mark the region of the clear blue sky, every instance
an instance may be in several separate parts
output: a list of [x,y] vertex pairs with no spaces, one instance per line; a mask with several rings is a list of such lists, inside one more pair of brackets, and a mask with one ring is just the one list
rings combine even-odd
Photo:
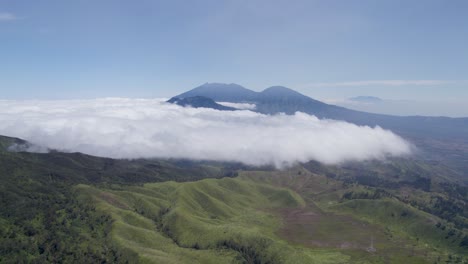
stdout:
[[372,95],[392,99],[457,100],[468,101],[468,1],[461,0],[419,1],[375,1],[249,0],[199,0],[195,1],[166,0],[79,0],[73,1],[53,0],[0,0],[0,99],[27,99],[87,98],[116,96],[127,97],[165,97],[177,94],[206,82],[233,82],[255,90],[261,90],[272,85],[284,85],[316,98],[343,98],[359,95]]

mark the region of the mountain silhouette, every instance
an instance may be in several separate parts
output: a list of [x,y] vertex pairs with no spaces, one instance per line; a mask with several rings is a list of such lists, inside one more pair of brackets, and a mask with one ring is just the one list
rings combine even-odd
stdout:
[[409,137],[444,139],[455,139],[468,143],[468,118],[431,117],[423,116],[397,116],[371,113],[353,110],[338,106],[324,103],[304,95],[298,92],[288,88],[280,86],[272,86],[260,92],[256,92],[236,84],[210,83],[206,83],[191,90],[176,96],[178,98],[185,98],[197,96],[202,96],[218,102],[251,103],[256,105],[255,111],[260,113],[267,114],[285,113],[291,115],[298,111],[317,116],[322,119],[329,119],[342,120],[360,125],[364,125],[373,127],[378,126],[391,130],[401,135]]

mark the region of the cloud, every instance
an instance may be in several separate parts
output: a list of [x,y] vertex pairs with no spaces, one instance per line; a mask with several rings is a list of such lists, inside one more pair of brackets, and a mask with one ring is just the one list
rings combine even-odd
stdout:
[[455,81],[439,80],[365,80],[363,81],[352,81],[342,82],[320,83],[311,83],[304,86],[309,87],[340,87],[373,86],[410,86],[414,85],[419,86],[434,86],[452,83]]
[[0,12],[0,22],[3,21],[9,21],[18,20],[19,18],[15,15],[11,13],[5,12]]
[[158,99],[141,99],[107,98],[108,99],[53,101],[22,101],[0,100],[0,134],[26,139],[34,144],[60,150],[77,151],[93,155],[117,158],[177,158],[202,159],[225,161],[236,161],[254,165],[273,164],[279,167],[289,164],[314,160],[329,164],[334,164],[346,161],[359,161],[371,159],[382,159],[388,156],[406,155],[410,153],[411,146],[401,138],[389,131],[377,127],[373,128],[332,120],[320,120],[313,116],[301,113],[290,116],[281,114],[270,116],[248,111],[220,111],[203,108],[186,108],[166,103]]
[[219,104],[230,107],[242,110],[254,110],[256,109],[256,105],[255,104],[247,103],[241,103],[223,102],[216,102]]

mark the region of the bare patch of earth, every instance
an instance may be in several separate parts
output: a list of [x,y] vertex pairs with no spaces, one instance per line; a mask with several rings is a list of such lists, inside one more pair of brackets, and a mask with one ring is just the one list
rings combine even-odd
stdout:
[[384,259],[389,260],[396,255],[411,257],[417,257],[426,256],[427,252],[416,249],[412,243],[406,239],[394,236],[389,231],[382,227],[370,224],[352,217],[353,216],[323,212],[313,204],[309,203],[309,205],[303,208],[285,208],[275,211],[282,219],[284,225],[276,232],[280,237],[293,243],[311,248],[334,248],[340,250],[349,250],[363,254],[383,257]]
[[386,236],[382,230],[355,219],[349,216],[324,213],[315,208],[307,207],[303,208],[290,208],[280,209],[279,212],[283,220],[283,226],[277,233],[285,239],[294,243],[305,245],[311,247],[317,247],[361,249],[365,249],[371,246],[372,240],[381,239],[386,239]]

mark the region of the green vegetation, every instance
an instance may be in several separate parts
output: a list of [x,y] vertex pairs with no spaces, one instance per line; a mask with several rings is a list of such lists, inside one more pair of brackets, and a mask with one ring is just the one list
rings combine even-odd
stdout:
[[439,167],[417,161],[395,160],[384,163],[373,162],[338,166],[325,166],[314,162],[284,170],[251,168],[237,164],[225,164],[210,162],[143,160],[117,160],[95,157],[77,153],[28,153],[7,151],[12,144],[23,146],[27,143],[15,138],[0,137],[0,263],[288,263],[468,263],[467,200],[467,188]]
[[[281,212],[286,222],[280,232],[281,236],[293,242],[311,247],[330,247],[342,249],[342,253],[350,254],[352,261],[369,261],[395,263],[425,263],[462,263],[467,262],[468,249],[465,244],[467,231],[463,229],[457,228],[455,224],[423,211],[420,207],[415,206],[414,198],[424,199],[436,195],[449,195],[443,192],[426,192],[403,185],[398,188],[386,188],[372,187],[340,180],[313,173],[298,166],[282,172],[246,171],[242,173],[240,177],[293,189],[306,200],[307,206],[302,210],[291,210]],[[373,237],[377,251],[370,255],[362,254],[362,249],[367,249]],[[400,199],[405,194],[406,200]],[[352,251],[357,248],[361,250]]]
[[124,262],[132,257],[123,251],[116,252],[113,242],[108,236],[111,225],[111,217],[105,212],[97,212],[93,202],[77,193],[75,187],[78,183],[91,184],[97,186],[138,185],[148,181],[177,180],[187,180],[222,176],[227,173],[224,169],[211,166],[200,166],[196,165],[186,168],[162,161],[140,160],[130,161],[99,158],[77,153],[64,153],[54,152],[45,154],[8,152],[7,148],[12,144],[26,144],[22,140],[5,137],[0,138],[0,263],[30,263],[56,262],[71,263]]
[[324,166],[314,162],[310,162],[304,166],[312,172],[319,174],[325,175],[330,178],[338,180],[342,182],[347,186],[354,185],[364,186],[374,188],[378,191],[380,196],[393,197],[406,204],[436,216],[455,225],[459,229],[463,230],[468,228],[468,186],[462,182],[456,180],[458,175],[450,169],[439,164],[435,165],[416,160],[402,160],[396,159],[388,162],[379,162],[375,161],[371,162],[347,164],[339,167],[335,166]]
[[[99,210],[110,212],[114,222],[111,234],[120,249],[136,254],[142,262],[156,263],[170,260],[176,263],[303,263],[435,263],[446,261],[463,263],[465,250],[459,246],[461,232],[457,231],[452,240],[444,239],[451,231],[443,231],[436,225],[440,219],[389,197],[389,193],[362,186],[346,186],[338,181],[310,173],[303,169],[288,171],[243,171],[238,178],[213,179],[187,183],[170,182],[149,184],[143,186],[114,189],[98,189],[88,186],[79,186],[80,191],[97,200]],[[366,199],[348,196],[352,191],[368,193]],[[376,251],[367,252],[373,242]]]
[[302,247],[294,247],[278,237],[275,232],[281,225],[281,219],[274,214],[275,209],[284,208],[302,208],[305,204],[301,197],[290,190],[246,180],[225,178],[218,180],[205,180],[187,183],[170,182],[153,184],[146,184],[142,187],[134,187],[117,190],[100,190],[87,186],[79,186],[81,192],[86,193],[98,201],[99,209],[110,213],[115,221],[111,233],[114,240],[119,242],[119,247],[137,253],[141,262],[190,263],[342,263],[346,263],[349,257],[333,250],[308,250]]

